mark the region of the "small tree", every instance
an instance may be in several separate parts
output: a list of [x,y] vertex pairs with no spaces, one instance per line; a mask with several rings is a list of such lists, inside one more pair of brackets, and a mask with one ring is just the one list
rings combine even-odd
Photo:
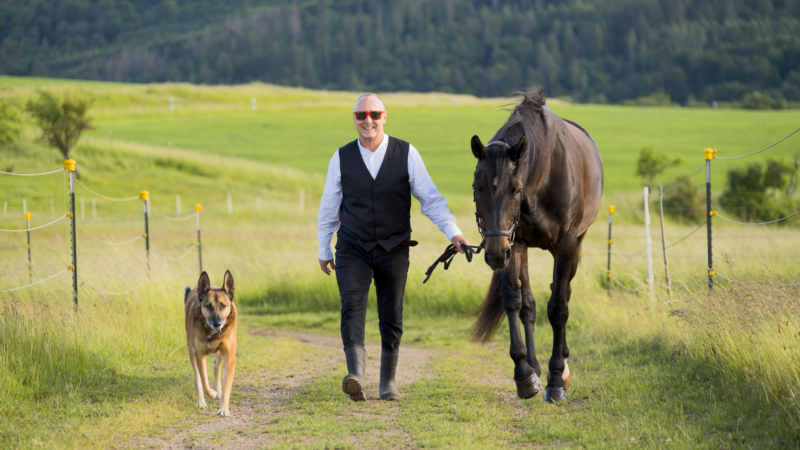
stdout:
[[655,178],[669,168],[683,163],[682,159],[678,158],[671,158],[668,156],[656,153],[653,146],[644,146],[640,151],[640,155],[637,164],[636,174],[644,179],[646,185],[652,190],[652,185]]
[[11,101],[3,99],[4,100],[0,100],[0,146],[10,145],[15,143],[19,140],[22,121],[17,104]]
[[39,91],[37,98],[27,101],[26,108],[42,131],[41,138],[60,151],[66,159],[69,159],[69,152],[77,143],[83,131],[91,128],[91,119],[86,115],[92,103],[91,98],[70,93],[66,93],[60,96],[48,91]]

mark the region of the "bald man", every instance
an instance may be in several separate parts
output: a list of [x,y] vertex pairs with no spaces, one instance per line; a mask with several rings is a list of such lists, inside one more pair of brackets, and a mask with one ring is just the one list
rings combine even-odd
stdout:
[[[421,203],[421,210],[458,249],[468,242],[462,235],[444,197],[439,193],[428,173],[418,151],[409,143],[384,134],[384,126],[387,120],[386,107],[377,95],[369,93],[357,98],[352,119],[359,137],[336,151],[330,161],[318,217],[319,263],[321,270],[328,275],[335,270],[342,303],[341,314],[341,333],[348,371],[341,388],[354,401],[366,401],[364,374],[366,358],[364,339],[368,294],[371,283],[375,282],[382,350],[381,357],[379,396],[381,400],[395,400],[400,397],[395,384],[395,376],[402,333],[403,298],[409,264],[409,247],[417,244],[411,240],[410,213],[412,195]],[[337,230],[336,259],[331,250],[332,235]]]

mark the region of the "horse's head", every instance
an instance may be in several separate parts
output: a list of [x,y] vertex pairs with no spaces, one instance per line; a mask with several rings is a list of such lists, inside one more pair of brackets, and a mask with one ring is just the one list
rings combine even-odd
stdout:
[[485,261],[494,270],[505,269],[511,258],[511,246],[523,199],[523,178],[517,169],[519,161],[525,153],[527,146],[525,138],[520,137],[518,142],[512,144],[501,141],[491,141],[485,147],[477,136],[473,136],[471,142],[472,152],[478,160],[473,185],[478,225],[485,240]]

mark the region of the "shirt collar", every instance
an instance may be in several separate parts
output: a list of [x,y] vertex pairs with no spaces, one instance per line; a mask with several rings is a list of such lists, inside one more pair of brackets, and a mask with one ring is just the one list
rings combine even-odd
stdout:
[[382,142],[374,153],[362,146],[360,139],[357,139],[357,143],[360,151],[365,154],[377,154],[385,152],[385,151],[388,146],[389,135],[384,133]]

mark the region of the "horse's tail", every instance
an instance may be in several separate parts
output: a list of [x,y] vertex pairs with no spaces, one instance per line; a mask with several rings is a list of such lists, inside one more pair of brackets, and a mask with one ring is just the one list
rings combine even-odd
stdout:
[[505,310],[501,299],[502,269],[494,272],[486,297],[481,305],[467,316],[472,316],[479,315],[478,319],[473,326],[470,336],[473,341],[484,343],[484,344],[489,342],[499,327],[505,315]]

